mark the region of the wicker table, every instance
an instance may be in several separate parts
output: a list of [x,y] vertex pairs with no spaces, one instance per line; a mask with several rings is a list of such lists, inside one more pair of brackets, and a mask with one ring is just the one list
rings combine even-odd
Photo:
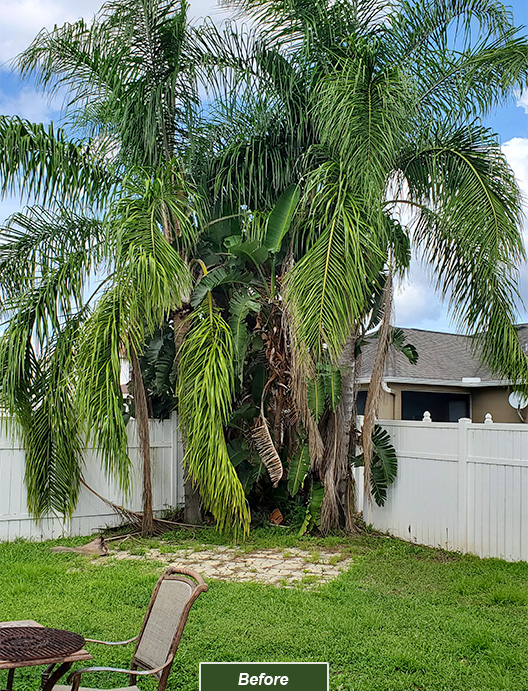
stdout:
[[0,670],[5,669],[9,670],[6,691],[12,691],[13,677],[16,668],[40,665],[48,665],[42,676],[41,691],[50,691],[57,682],[70,668],[74,662],[94,659],[82,646],[85,641],[82,637],[71,632],[58,629],[46,629],[36,621],[30,620],[23,621],[0,622]]

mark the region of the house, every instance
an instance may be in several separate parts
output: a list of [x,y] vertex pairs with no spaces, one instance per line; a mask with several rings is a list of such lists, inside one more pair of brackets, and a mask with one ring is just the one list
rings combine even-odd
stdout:
[[[472,352],[471,338],[467,336],[416,329],[402,329],[407,343],[414,345],[418,352],[418,362],[414,366],[400,351],[390,348],[387,359],[378,416],[382,419],[422,420],[425,411],[429,411],[434,422],[454,422],[463,417],[471,418],[473,422],[483,422],[486,414],[490,413],[494,422],[515,423],[528,422],[528,406],[521,409],[513,408],[508,399],[512,389],[508,382],[495,377],[478,356]],[[360,389],[357,402],[359,415],[363,413],[377,342],[375,340],[364,347],[361,358],[358,381]],[[528,355],[528,323],[517,326],[521,343]]]

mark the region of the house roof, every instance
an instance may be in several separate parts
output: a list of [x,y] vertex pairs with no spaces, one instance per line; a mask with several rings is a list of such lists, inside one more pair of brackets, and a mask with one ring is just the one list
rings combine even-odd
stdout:
[[[505,385],[505,381],[496,377],[471,348],[471,338],[464,335],[444,333],[411,328],[402,330],[405,335],[406,342],[415,346],[418,352],[418,362],[413,366],[405,356],[394,348],[389,349],[384,377],[387,382],[415,383],[470,387],[494,386]],[[375,340],[364,347],[360,364],[359,383],[369,383],[377,344]],[[528,324],[517,325],[520,341],[528,355]]]

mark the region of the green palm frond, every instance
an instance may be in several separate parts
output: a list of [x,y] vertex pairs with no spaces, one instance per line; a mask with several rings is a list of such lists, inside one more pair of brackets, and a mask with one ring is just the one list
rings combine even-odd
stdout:
[[124,491],[129,489],[130,460],[127,451],[128,442],[125,423],[122,413],[122,395],[120,383],[121,366],[120,355],[126,353],[126,334],[131,325],[126,300],[117,288],[111,287],[106,290],[82,328],[75,360],[77,375],[75,395],[75,404],[85,424],[89,438],[100,451],[103,467],[108,476],[115,477]]
[[69,139],[63,129],[55,130],[52,124],[48,126],[33,124],[15,117],[0,116],[0,194],[17,194],[24,198],[36,198],[43,204],[51,204],[59,198],[63,204],[77,208],[81,205],[97,205],[110,195],[119,180],[104,163],[104,151],[89,142],[76,142]]
[[64,326],[37,358],[32,342],[33,323],[31,313],[20,311],[10,322],[0,341],[0,399],[2,407],[14,418],[15,430],[22,435],[26,452],[26,482],[29,510],[38,518],[52,511],[71,516],[77,502],[81,467],[81,444],[80,436],[82,429],[74,410],[71,393],[72,375],[72,358],[79,320],[73,319]]
[[419,80],[427,77],[422,69],[421,75],[419,67],[426,60],[428,68],[435,55],[442,55],[449,59],[451,47],[455,36],[458,43],[458,50],[454,51],[455,55],[464,55],[471,46],[475,46],[475,35],[478,35],[480,43],[486,43],[508,35],[513,27],[511,11],[495,0],[438,0],[433,3],[423,0],[406,0],[400,4],[397,12],[390,13],[390,30],[387,37],[394,58],[416,74]]
[[103,230],[102,223],[96,218],[82,216],[60,204],[53,213],[42,207],[33,207],[22,213],[16,213],[7,220],[5,226],[0,229],[0,294],[4,303],[11,298],[16,298],[23,290],[32,286],[37,282],[44,282],[60,270],[63,277],[68,265],[76,264],[78,268],[75,280],[71,272],[68,276],[68,289],[75,298],[78,308],[82,302],[82,294],[88,277],[101,263],[103,254],[102,250]]
[[317,169],[310,179],[305,195],[308,212],[308,223],[298,231],[306,249],[303,256],[286,276],[286,298],[291,305],[293,321],[299,339],[316,355],[316,359],[321,359],[323,344],[328,347],[331,357],[336,361],[352,329],[352,325],[364,312],[366,305],[366,286],[371,274],[383,261],[383,254],[378,245],[378,239],[366,223],[360,207],[360,201],[347,186],[338,163],[330,162]]
[[[106,252],[114,265],[115,281],[126,307],[131,333],[139,350],[144,343],[143,323],[151,333],[161,325],[171,309],[182,304],[182,297],[191,294],[191,276],[187,266],[176,249],[167,239],[164,231],[167,214],[175,214],[182,229],[191,225],[189,218],[182,213],[177,195],[161,186],[158,178],[143,181],[143,189],[133,186],[130,196],[123,196],[111,211],[107,219],[111,232],[108,237]],[[182,231],[190,234],[192,231]]]
[[325,390],[323,378],[318,374],[307,382],[307,401],[311,412],[316,422],[319,422],[324,409],[325,399]]
[[[489,131],[477,127],[463,129],[448,136],[441,136],[409,158],[404,168],[413,199],[420,203],[414,233],[414,241],[433,268],[439,290],[449,298],[451,307],[460,324],[470,333],[474,333],[484,349],[485,358],[494,371],[514,381],[527,379],[528,363],[520,348],[514,326],[515,318],[514,305],[518,295],[515,266],[525,255],[520,228],[520,197],[513,173],[507,164],[494,136]],[[436,182],[433,188],[427,180],[427,175]]]
[[192,326],[181,345],[179,357],[178,405],[181,426],[186,440],[186,451],[183,464],[193,483],[200,493],[206,508],[212,512],[220,529],[240,530],[245,534],[249,529],[250,516],[244,491],[228,453],[223,428],[230,416],[233,391],[233,347],[231,331],[218,312],[195,312]]
[[[386,430],[376,424],[372,436],[372,452],[370,484],[372,494],[378,506],[384,506],[387,498],[387,492],[388,488],[394,481],[396,477],[398,463],[395,449],[394,448],[390,436]],[[354,463],[355,467],[362,467],[364,463],[363,453],[354,459]]]
[[188,139],[188,130],[192,121],[192,113],[198,102],[194,80],[194,66],[199,56],[192,42],[193,32],[186,29],[188,2],[170,0],[132,1],[111,0],[105,3],[91,24],[80,21],[40,33],[29,48],[19,58],[18,65],[24,75],[36,75],[38,82],[49,92],[61,90],[69,93],[69,107],[77,124],[84,125],[94,134],[111,137],[117,144],[118,158],[142,165],[157,165],[173,156]]

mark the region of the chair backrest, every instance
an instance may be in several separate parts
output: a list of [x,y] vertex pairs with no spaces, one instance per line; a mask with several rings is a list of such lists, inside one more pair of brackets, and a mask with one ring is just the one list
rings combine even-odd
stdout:
[[207,591],[208,587],[198,573],[188,568],[169,567],[162,575],[155,586],[138,639],[134,653],[131,668],[156,669],[170,662],[158,675],[159,681],[158,690],[163,691],[170,671],[173,659],[178,647],[191,606],[201,593]]

